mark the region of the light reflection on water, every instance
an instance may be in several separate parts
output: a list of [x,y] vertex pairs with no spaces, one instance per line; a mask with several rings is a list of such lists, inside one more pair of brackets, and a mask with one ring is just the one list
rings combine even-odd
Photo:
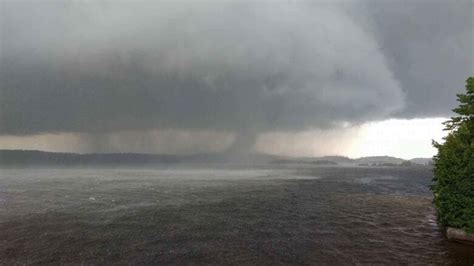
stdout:
[[436,223],[429,186],[432,175],[428,168],[376,168],[300,167],[265,166],[249,168],[229,167],[180,166],[154,169],[127,168],[103,169],[1,169],[0,177],[0,263],[158,263],[323,263],[327,262],[354,263],[451,263],[472,264],[474,260],[474,249],[445,241]]

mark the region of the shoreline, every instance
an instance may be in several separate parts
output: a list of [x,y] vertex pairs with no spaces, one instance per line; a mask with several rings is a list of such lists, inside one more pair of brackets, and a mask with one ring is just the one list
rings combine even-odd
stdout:
[[469,233],[462,229],[452,228],[453,227],[448,227],[445,229],[445,233],[448,240],[463,243],[463,244],[474,245],[474,235],[473,233]]

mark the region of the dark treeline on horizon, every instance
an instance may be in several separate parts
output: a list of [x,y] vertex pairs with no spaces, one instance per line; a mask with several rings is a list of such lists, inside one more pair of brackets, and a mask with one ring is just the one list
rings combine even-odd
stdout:
[[141,165],[164,164],[193,163],[234,163],[257,164],[261,163],[282,164],[307,164],[325,166],[350,165],[369,166],[405,166],[429,164],[430,158],[416,158],[409,160],[388,156],[380,156],[364,157],[353,159],[342,156],[331,156],[299,158],[294,158],[255,153],[238,155],[230,153],[224,153],[179,155],[161,154],[129,153],[92,153],[88,154],[49,152],[33,150],[0,150],[0,166],[15,166],[55,165],[59,166],[104,165]]
[[65,153],[50,152],[26,150],[0,150],[0,165],[69,165],[83,165],[106,164],[139,164],[162,163],[177,163],[180,161],[179,156],[173,155],[135,154],[137,153],[118,153],[96,154],[87,154]]

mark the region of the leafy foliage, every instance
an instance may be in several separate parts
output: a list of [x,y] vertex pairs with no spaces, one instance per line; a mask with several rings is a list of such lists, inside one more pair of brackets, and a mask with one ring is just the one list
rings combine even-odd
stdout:
[[474,77],[469,77],[466,82],[466,94],[457,94],[459,106],[452,110],[459,115],[454,117],[444,123],[445,129],[450,131],[443,144],[433,142],[433,145],[438,149],[438,153],[434,158],[434,170],[435,176],[432,188],[435,196],[435,204],[437,209],[439,221],[446,226],[464,229],[469,232],[474,232]]

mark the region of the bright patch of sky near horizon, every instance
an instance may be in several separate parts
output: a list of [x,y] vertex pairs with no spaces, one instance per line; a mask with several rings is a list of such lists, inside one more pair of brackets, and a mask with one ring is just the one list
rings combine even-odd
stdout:
[[355,157],[377,155],[385,154],[406,159],[418,157],[431,157],[436,153],[436,149],[431,145],[431,139],[440,142],[447,133],[443,128],[442,122],[446,121],[446,118],[429,118],[425,119],[419,119],[403,120],[393,119],[380,122],[368,123],[363,126],[355,144],[350,151],[346,154],[351,157]]
[[[278,155],[301,156],[345,155],[352,158],[367,156],[388,155],[408,159],[418,157],[431,157],[437,152],[431,145],[431,140],[441,141],[446,134],[441,123],[447,118],[426,118],[424,119],[391,119],[383,121],[366,123],[356,127],[347,126],[343,129],[315,130],[292,133],[281,133],[275,132],[260,134],[255,147],[256,151]],[[92,143],[88,142],[91,138],[69,133],[36,135],[32,136],[0,136],[0,149],[27,149],[62,152],[77,152],[81,153],[94,152],[134,152],[186,154],[192,152],[216,152],[224,150],[232,144],[233,138],[232,133],[200,132],[188,133],[167,130],[144,133],[121,133],[106,137],[95,138],[96,142]],[[96,149],[102,140],[107,142],[104,149]]]

